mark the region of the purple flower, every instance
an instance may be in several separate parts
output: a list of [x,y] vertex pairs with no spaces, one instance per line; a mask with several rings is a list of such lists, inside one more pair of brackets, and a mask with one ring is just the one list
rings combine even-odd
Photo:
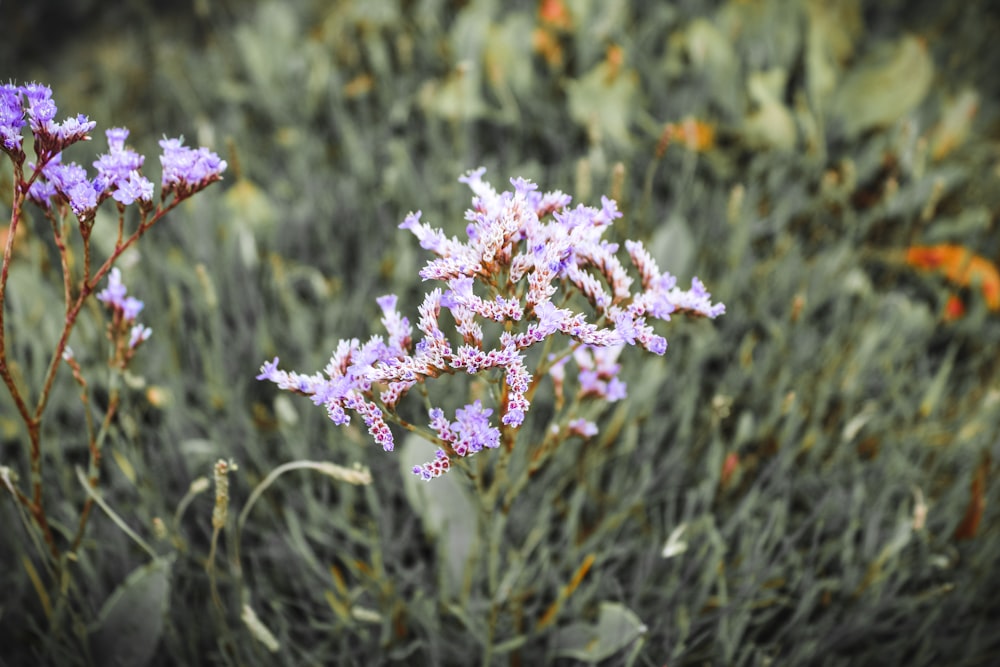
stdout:
[[138,200],[146,202],[151,202],[154,189],[154,184],[134,170],[129,173],[128,179],[120,179],[116,184],[117,186],[112,195],[114,199],[124,205],[130,205]]
[[134,349],[142,342],[148,340],[152,333],[152,330],[148,327],[141,324],[137,324],[132,327],[130,334],[129,348]]
[[184,147],[182,138],[169,139],[165,138],[158,143],[164,149],[160,159],[163,171],[162,184],[165,191],[195,189],[220,179],[227,166],[226,161],[204,147],[196,149]]
[[42,172],[44,177],[49,180],[58,191],[68,198],[68,194],[69,190],[80,182],[87,179],[86,169],[74,163],[62,164],[61,159],[61,154],[56,154],[44,167]]
[[28,194],[32,201],[46,209],[49,208],[51,198],[57,195],[57,191],[53,183],[43,178],[38,178],[31,184]]
[[84,179],[77,182],[68,189],[65,193],[69,200],[70,205],[74,213],[81,219],[89,216],[96,209],[98,202],[98,194],[93,185],[89,180]]
[[130,296],[125,299],[121,306],[123,316],[126,321],[131,321],[135,319],[144,307],[144,303],[140,300]]
[[[129,194],[123,194],[121,199],[116,195],[116,200],[123,203],[130,204],[137,199],[148,201],[152,199],[152,184],[148,187],[149,197],[132,196],[136,191],[133,173],[138,177],[138,172],[144,164],[144,156],[124,147],[124,142],[130,132],[124,128],[111,128],[106,131],[109,147],[109,153],[100,155],[93,165],[98,173],[98,181],[106,187],[116,186],[120,190],[124,189]],[[143,185],[142,193],[148,189]],[[130,201],[122,201],[123,198]]]
[[450,469],[450,462],[446,452],[439,448],[436,453],[435,457],[432,461],[413,467],[412,472],[426,481],[439,477]]
[[109,146],[109,150],[113,153],[119,153],[125,151],[124,143],[130,134],[128,128],[110,128],[105,131]]
[[54,121],[57,110],[50,87],[35,83],[19,87],[9,83],[0,87],[0,142],[4,150],[12,154],[20,153],[22,145],[21,129],[25,124],[25,117],[36,140],[35,149],[42,163],[46,162],[66,147],[78,141],[89,139],[89,132],[97,125],[82,115],[67,119],[61,124]]
[[20,151],[23,139],[21,132],[24,125],[24,112],[22,107],[21,88],[12,84],[1,84],[0,89],[0,143],[5,151],[12,152]]
[[598,429],[597,425],[582,418],[578,418],[569,422],[568,427],[570,433],[578,435],[584,439],[588,439],[598,433]]
[[615,402],[626,397],[627,393],[627,385],[617,377],[621,367],[616,360],[624,345],[616,345],[605,347],[583,346],[574,351],[573,357],[580,369],[578,376],[581,396],[588,396],[604,400],[608,402]]
[[143,302],[133,297],[126,297],[127,289],[121,281],[121,271],[115,266],[110,272],[108,278],[108,286],[97,294],[97,299],[114,310],[122,313],[123,317],[126,321],[133,321],[144,306]]
[[[617,257],[619,246],[601,237],[621,214],[614,201],[603,197],[600,209],[581,205],[571,208],[571,197],[559,192],[542,193],[527,179],[511,178],[512,191],[499,193],[483,180],[483,168],[460,177],[473,192],[471,209],[467,210],[464,241],[421,222],[421,213],[410,213],[399,226],[415,234],[421,246],[436,255],[419,272],[420,278],[447,283],[428,292],[418,308],[420,340],[412,341],[414,330],[398,310],[398,298],[390,293],[377,299],[387,337],[376,335],[363,344],[356,340],[341,341],[325,369],[327,377],[301,375],[278,370],[276,361],[264,364],[258,378],[310,396],[316,404],[325,406],[334,423],[348,423],[348,411],[361,415],[376,442],[391,450],[393,436],[384,421],[410,389],[444,375],[489,373],[504,380],[498,426],[489,420],[494,411],[476,400],[457,410],[451,422],[439,407],[429,409],[430,427],[439,443],[447,443],[433,461],[412,468],[423,479],[438,477],[450,468],[449,456],[464,456],[499,445],[502,428],[516,429],[523,424],[535,385],[526,363],[526,349],[541,343],[567,343],[569,348],[548,357],[559,411],[564,401],[565,367],[571,349],[578,366],[579,396],[614,402],[626,397],[627,387],[619,377],[618,355],[627,343],[663,355],[667,344],[649,322],[669,319],[675,311],[712,317],[724,311],[696,279],[688,291],[677,290],[675,278],[662,272],[641,243],[625,244],[642,288],[633,293],[634,276]],[[193,154],[176,140],[164,140],[164,183],[190,187]],[[598,431],[595,423],[573,418],[563,432],[590,438]]]
[[260,369],[260,373],[256,377],[257,380],[269,380],[276,383],[279,372],[277,366],[279,362],[279,358],[277,356],[270,362],[264,362]]
[[452,443],[457,439],[457,435],[453,429],[451,424],[444,415],[443,410],[437,407],[429,409],[430,424],[431,428],[435,431],[440,439],[445,442]]
[[74,118],[68,118],[60,124],[53,123],[49,123],[46,128],[45,132],[52,136],[57,142],[58,147],[57,152],[76,142],[89,139],[89,133],[96,125],[96,121],[90,121],[85,115],[79,114]]
[[612,377],[607,382],[607,387],[605,393],[605,399],[609,402],[615,402],[625,398],[627,395],[627,385],[617,377]]
[[409,321],[406,317],[402,317],[396,309],[397,295],[390,294],[377,298],[377,303],[383,312],[382,323],[389,335],[389,340],[387,346],[392,353],[398,356],[404,356],[411,343],[412,330]]
[[21,89],[28,103],[26,111],[29,118],[32,131],[36,133],[40,133],[50,126],[57,112],[57,108],[52,99],[52,92],[49,87],[36,83],[26,84]]
[[483,408],[480,399],[472,403],[456,411],[456,420],[452,425],[452,429],[458,437],[455,447],[457,454],[464,455],[459,448],[466,448],[469,453],[476,453],[484,447],[489,448],[495,448],[499,446],[500,433],[498,428],[492,426],[488,418],[494,410]]

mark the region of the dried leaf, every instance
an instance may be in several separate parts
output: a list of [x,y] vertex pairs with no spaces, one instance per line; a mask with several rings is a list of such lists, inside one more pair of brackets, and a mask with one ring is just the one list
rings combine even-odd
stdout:
[[941,118],[932,131],[930,138],[930,148],[932,159],[940,160],[963,143],[968,137],[972,122],[979,108],[979,94],[975,91],[967,88],[958,97],[948,102],[942,112]]
[[573,26],[573,20],[564,0],[540,0],[539,4],[538,15],[540,22],[548,27],[566,31],[572,30]]
[[733,478],[740,465],[740,461],[738,453],[734,452],[730,452],[724,460],[721,472],[719,485],[722,490],[727,489],[733,480]]
[[715,146],[715,126],[708,122],[689,117],[678,123],[666,123],[658,144],[656,154],[659,159],[671,143],[682,144],[689,150],[695,152],[705,152]]
[[964,517],[956,529],[953,537],[956,541],[974,538],[977,534],[981,519],[985,509],[985,491],[988,473],[991,466],[991,459],[987,453],[981,459],[980,463],[974,473],[970,487],[970,499]]

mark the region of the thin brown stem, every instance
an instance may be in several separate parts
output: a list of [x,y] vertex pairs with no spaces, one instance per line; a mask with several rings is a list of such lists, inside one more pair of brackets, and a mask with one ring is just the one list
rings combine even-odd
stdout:
[[[100,473],[100,463],[102,456],[104,439],[119,405],[120,394],[116,388],[111,395],[108,407],[99,432],[91,435],[89,443],[90,457],[87,483],[93,489],[97,489]],[[75,551],[82,541],[91,510],[94,503],[92,495],[88,495],[81,512],[76,532],[71,544],[70,550]],[[92,429],[91,419],[88,411],[88,428]]]

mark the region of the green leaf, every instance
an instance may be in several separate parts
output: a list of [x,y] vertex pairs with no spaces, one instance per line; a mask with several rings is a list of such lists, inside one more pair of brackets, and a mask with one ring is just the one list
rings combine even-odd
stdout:
[[605,602],[600,605],[598,620],[594,623],[576,623],[560,629],[555,635],[556,654],[590,663],[596,663],[606,659],[625,648],[635,640],[646,632],[647,628],[635,613],[628,608],[618,603]]
[[99,615],[98,628],[92,633],[91,645],[96,664],[112,667],[141,667],[149,663],[156,650],[163,631],[165,617],[169,604],[169,581],[173,557],[161,557],[134,570],[128,577],[106,600]]
[[920,104],[930,89],[934,74],[934,64],[923,41],[913,36],[907,36],[897,42],[875,50],[857,67],[848,75],[832,100],[831,113],[840,119],[846,136],[853,137],[869,129],[889,126],[905,116]]
[[648,247],[649,252],[659,265],[661,269],[679,277],[687,276],[692,264],[696,248],[696,241],[690,229],[686,220],[679,216],[674,215],[665,223],[657,227],[653,234]]
[[629,127],[638,104],[636,100],[638,89],[638,76],[635,71],[602,61],[583,77],[568,83],[568,98],[569,112],[574,121],[586,128],[592,140],[606,138],[616,145],[625,146],[629,144]]
[[750,75],[747,84],[749,94],[757,108],[744,119],[743,131],[747,141],[754,145],[783,150],[791,150],[796,146],[797,132],[795,120],[791,110],[782,102],[782,93],[787,81],[787,73],[781,67],[763,72],[758,72]]
[[446,565],[446,580],[452,585],[451,593],[460,590],[466,566],[477,535],[476,507],[466,488],[462,484],[461,471],[454,470],[438,478],[426,481],[412,473],[412,468],[433,458],[435,448],[418,435],[409,435],[398,450],[405,495],[415,511],[421,518],[425,532],[438,540],[440,554]]
[[418,100],[421,106],[427,113],[455,122],[476,120],[486,113],[487,107],[481,96],[481,75],[477,64],[471,61],[461,61],[446,77],[425,82],[418,94]]

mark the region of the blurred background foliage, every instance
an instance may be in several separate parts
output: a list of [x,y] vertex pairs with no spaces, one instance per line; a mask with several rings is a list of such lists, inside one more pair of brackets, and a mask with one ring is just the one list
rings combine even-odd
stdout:
[[[69,2],[5,4],[0,75],[51,84],[61,114],[85,113],[99,123],[93,143],[72,149],[77,162],[104,149],[103,128],[125,125],[155,179],[158,138],[181,134],[230,160],[226,180],[171,214],[124,262],[124,277],[155,333],[138,356],[102,471],[104,499],[164,557],[153,562],[104,514],[94,517],[74,582],[92,604],[90,656],[46,634],[44,608],[28,574],[32,557],[12,503],[2,501],[0,664],[112,664],[470,664],[592,663],[654,665],[986,665],[1000,661],[997,498],[1000,306],[998,66],[1000,14],[992,2],[752,0],[722,2],[522,1]],[[411,448],[385,455],[356,426],[337,428],[305,400],[283,396],[253,378],[262,360],[278,355],[292,369],[321,369],[339,338],[370,336],[377,324],[376,295],[399,292],[402,313],[414,318],[424,252],[396,226],[411,209],[457,235],[469,195],[456,176],[481,164],[497,188],[517,174],[590,204],[612,194],[625,212],[616,237],[641,238],[683,283],[696,273],[728,308],[718,322],[672,322],[665,359],[624,358],[631,401],[608,414],[594,443],[568,443],[493,525],[478,525],[461,484],[413,486],[406,470]],[[231,523],[215,567],[221,605],[213,605],[207,572],[213,498],[196,484],[220,457],[239,463],[230,483],[234,513],[276,466],[301,458],[371,466],[374,484],[357,488],[305,470],[282,475],[260,498],[241,533],[241,568],[233,564]],[[20,243],[7,323],[23,368],[42,363],[62,323],[50,304],[59,284],[40,218]],[[67,381],[52,401],[46,433],[55,511],[70,515],[82,493],[72,467],[87,460],[77,390]],[[22,429],[6,396],[0,399],[0,463],[24,466]],[[103,340],[97,318],[76,330],[72,344],[85,367],[100,373]],[[501,553],[480,549],[490,530],[504,531]],[[246,602],[266,629],[240,619]],[[531,423],[516,455],[530,455]],[[531,414],[546,414],[544,391]]]

